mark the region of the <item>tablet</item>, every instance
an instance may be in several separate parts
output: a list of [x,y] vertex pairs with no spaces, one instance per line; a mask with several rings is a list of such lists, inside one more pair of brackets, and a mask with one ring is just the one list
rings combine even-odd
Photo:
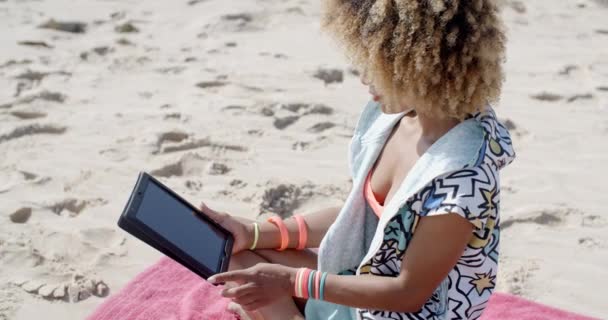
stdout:
[[124,210],[118,221],[118,226],[184,266],[205,279],[213,275],[227,270],[234,240],[232,234],[203,213],[153,177],[145,172],[141,172]]

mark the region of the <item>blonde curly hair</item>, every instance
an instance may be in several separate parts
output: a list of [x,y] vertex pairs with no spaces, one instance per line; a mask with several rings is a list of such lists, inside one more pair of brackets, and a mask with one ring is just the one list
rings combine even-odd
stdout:
[[328,30],[345,48],[348,56],[354,65],[368,75],[369,79],[384,97],[388,98],[387,103],[403,109],[399,104],[405,97],[414,104],[417,112],[442,117],[465,118],[468,114],[483,110],[485,106],[498,100],[503,80],[502,64],[504,57],[506,39],[497,6],[490,0],[324,0],[324,10],[321,21],[323,29]]

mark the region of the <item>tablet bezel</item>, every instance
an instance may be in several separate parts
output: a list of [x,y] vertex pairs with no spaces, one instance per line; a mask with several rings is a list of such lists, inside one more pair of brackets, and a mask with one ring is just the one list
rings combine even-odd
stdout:
[[[145,172],[140,172],[138,179],[120,218],[118,222],[119,227],[123,229],[189,269],[200,276],[205,279],[215,274],[227,271],[229,264],[234,240],[231,233],[213,220],[205,215],[198,209],[163,184],[152,176]],[[177,200],[191,209],[203,223],[207,223],[213,226],[219,230],[225,235],[224,250],[223,254],[215,270],[211,270],[197,261],[188,254],[173,244],[137,218],[136,215],[143,198],[144,194],[149,183],[153,183]]]

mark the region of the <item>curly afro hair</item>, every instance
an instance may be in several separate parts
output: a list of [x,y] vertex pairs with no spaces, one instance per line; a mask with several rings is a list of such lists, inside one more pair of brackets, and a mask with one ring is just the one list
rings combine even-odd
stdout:
[[355,66],[366,73],[369,79],[393,107],[404,108],[398,104],[406,97],[415,104],[416,112],[440,117],[465,118],[468,114],[483,110],[485,106],[498,100],[503,80],[502,66],[506,40],[497,5],[490,0],[325,0],[321,26],[345,47],[347,55]]

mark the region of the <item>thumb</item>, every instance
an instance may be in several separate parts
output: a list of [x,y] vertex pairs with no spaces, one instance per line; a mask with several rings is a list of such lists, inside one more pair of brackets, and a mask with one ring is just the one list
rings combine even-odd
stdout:
[[212,219],[219,223],[221,223],[222,218],[221,214],[210,208],[203,202],[201,202],[200,206],[200,210]]
[[230,281],[239,283],[243,283],[247,281],[249,277],[248,276],[247,272],[244,270],[236,270],[234,271],[230,271],[214,275],[214,276],[210,277],[207,279],[210,283],[215,284],[224,283]]

